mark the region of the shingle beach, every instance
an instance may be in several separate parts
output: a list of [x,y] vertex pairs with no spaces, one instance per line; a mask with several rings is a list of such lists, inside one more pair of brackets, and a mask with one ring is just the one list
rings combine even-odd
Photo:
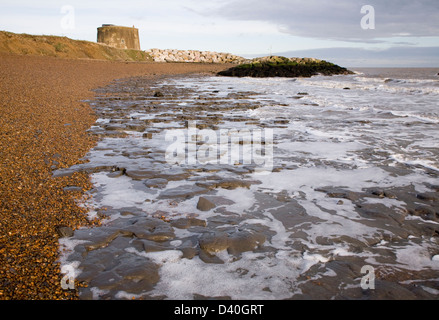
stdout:
[[76,173],[72,176],[52,177],[54,169],[66,168],[80,162],[82,157],[96,144],[97,140],[86,132],[96,119],[94,112],[84,100],[92,98],[94,94],[93,89],[109,84],[112,80],[135,76],[156,76],[192,73],[215,73],[230,67],[223,64],[139,63],[115,62],[93,60],[65,59],[42,56],[26,56],[3,53],[0,57],[0,262],[0,299],[77,299],[76,290],[63,290],[60,284],[62,277],[58,261],[60,233],[63,227],[74,230],[82,226],[98,225],[100,221],[88,221],[85,207],[78,206],[84,199],[84,192],[91,188],[89,177],[86,173]]

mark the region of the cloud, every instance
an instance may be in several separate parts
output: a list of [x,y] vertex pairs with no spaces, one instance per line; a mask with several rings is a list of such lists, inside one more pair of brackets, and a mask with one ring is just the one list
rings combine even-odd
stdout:
[[[361,0],[341,0],[337,1],[311,0],[304,1],[300,0],[260,0],[256,1],[246,0],[230,0],[210,13],[222,16],[232,20],[252,20],[268,22],[276,25],[281,33],[282,32],[297,36],[333,40],[367,42],[380,38],[408,36],[417,37],[437,36],[439,32],[439,26],[437,19],[439,12],[439,2],[435,0],[410,1],[406,0],[367,1]],[[375,29],[363,29],[360,22],[367,13],[361,13],[361,9],[366,3],[374,8],[375,18]]]

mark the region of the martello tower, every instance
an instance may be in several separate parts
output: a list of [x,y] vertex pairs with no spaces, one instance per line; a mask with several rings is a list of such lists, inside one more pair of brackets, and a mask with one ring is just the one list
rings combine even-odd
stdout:
[[106,44],[113,47],[121,49],[131,49],[140,50],[140,45],[138,29],[133,27],[116,26],[109,24],[103,24],[101,28],[100,26],[97,31],[97,42]]

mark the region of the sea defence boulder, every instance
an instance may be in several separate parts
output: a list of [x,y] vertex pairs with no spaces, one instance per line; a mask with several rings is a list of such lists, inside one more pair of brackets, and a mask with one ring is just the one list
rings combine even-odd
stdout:
[[240,64],[245,63],[251,61],[247,59],[228,53],[221,53],[209,51],[186,50],[168,49],[150,49],[145,51],[152,59],[155,62],[182,62],[205,63],[229,63]]
[[217,74],[223,76],[248,77],[310,77],[316,75],[329,75],[352,74],[352,71],[329,62],[313,58],[288,58],[280,56],[268,56],[266,57],[256,58],[250,61],[220,72]]

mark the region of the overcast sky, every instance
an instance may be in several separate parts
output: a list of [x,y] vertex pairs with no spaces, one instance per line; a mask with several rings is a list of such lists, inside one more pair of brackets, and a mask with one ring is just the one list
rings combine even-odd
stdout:
[[[76,39],[96,41],[97,28],[103,24],[114,24],[139,28],[142,49],[155,48],[189,49],[228,52],[249,57],[273,54],[305,55],[309,54],[348,66],[424,66],[439,67],[439,0],[408,1],[404,0],[339,0],[335,1],[319,0],[220,0],[197,1],[193,0],[129,0],[83,1],[15,0],[6,2],[2,0],[0,7],[0,29],[17,33],[61,35]],[[360,11],[365,4],[368,10]]]

